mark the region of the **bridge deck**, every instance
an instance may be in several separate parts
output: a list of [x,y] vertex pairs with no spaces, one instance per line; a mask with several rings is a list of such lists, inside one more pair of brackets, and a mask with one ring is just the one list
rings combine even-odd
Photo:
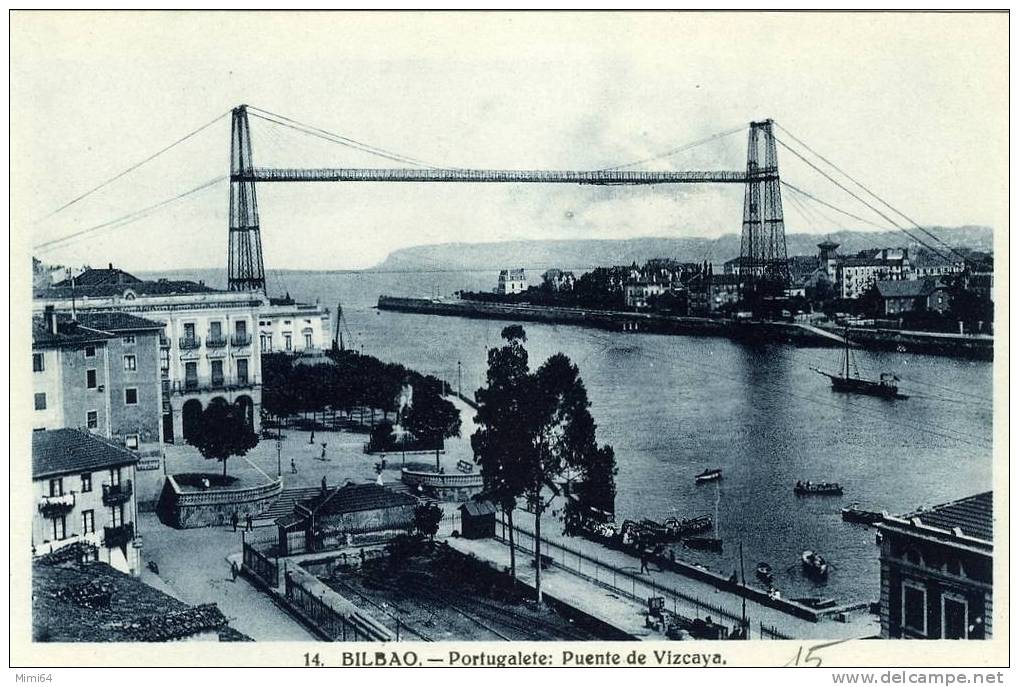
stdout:
[[[603,170],[584,171],[552,170],[436,169],[364,168],[301,169],[293,168],[255,168],[231,176],[231,181],[278,182],[418,182],[473,183],[547,183],[613,185],[669,184],[684,183],[746,183],[749,175],[741,171],[659,171]],[[754,182],[778,177],[777,170],[762,170],[753,174]]]

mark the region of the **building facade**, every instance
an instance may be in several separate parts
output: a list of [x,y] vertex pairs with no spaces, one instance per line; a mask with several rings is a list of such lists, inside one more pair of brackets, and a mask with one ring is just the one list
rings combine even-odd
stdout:
[[509,270],[501,270],[499,274],[496,290],[496,294],[518,294],[527,291],[527,281],[524,269],[511,269]]
[[929,278],[921,280],[887,281],[877,282],[877,288],[883,302],[883,311],[885,315],[896,315],[912,312],[932,312],[943,313],[947,312],[950,306],[950,300],[947,288],[942,284],[934,279]]
[[140,573],[140,541],[136,535],[136,500],[133,488],[137,454],[87,431],[75,428],[34,431],[32,451],[33,497],[32,540],[33,556],[49,555],[70,544],[85,544],[93,559],[107,563],[121,572],[136,575]]
[[880,542],[881,588],[880,613],[882,638],[941,639],[988,639],[992,637],[993,597],[993,538],[992,531],[993,497],[990,491],[902,517],[885,517],[878,526]]
[[273,300],[270,304],[261,308],[258,313],[258,325],[259,347],[262,354],[276,352],[300,353],[328,350],[330,331],[330,313],[318,305],[297,303],[289,299]]
[[259,293],[222,291],[191,281],[142,281],[118,270],[113,276],[111,270],[99,270],[113,281],[91,284],[92,276],[88,271],[78,277],[74,287],[64,281],[49,289],[37,289],[34,293],[34,308],[39,312],[48,305],[65,312],[75,311],[81,315],[120,312],[141,316],[163,326],[163,334],[159,341],[159,359],[161,394],[161,432],[163,441],[172,443],[186,440],[194,430],[200,413],[214,399],[223,399],[240,407],[254,430],[258,431],[260,423],[261,389],[260,341],[257,332],[260,312],[268,306],[267,300]]
[[654,297],[659,296],[665,293],[667,289],[663,284],[642,282],[638,282],[624,285],[624,297],[626,307],[631,308],[644,309],[649,308]]

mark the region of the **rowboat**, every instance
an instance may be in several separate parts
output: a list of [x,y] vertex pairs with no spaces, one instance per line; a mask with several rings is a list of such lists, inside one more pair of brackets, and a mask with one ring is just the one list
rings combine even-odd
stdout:
[[707,469],[695,477],[695,483],[703,483],[718,480],[722,478],[722,470],[717,468],[715,469]]
[[833,482],[828,482],[814,483],[810,481],[798,481],[794,487],[794,492],[798,495],[843,495],[843,488],[839,483]]
[[801,555],[801,562],[805,574],[812,577],[820,579],[826,579],[829,572],[829,565],[825,559],[819,554],[810,550],[804,550]]

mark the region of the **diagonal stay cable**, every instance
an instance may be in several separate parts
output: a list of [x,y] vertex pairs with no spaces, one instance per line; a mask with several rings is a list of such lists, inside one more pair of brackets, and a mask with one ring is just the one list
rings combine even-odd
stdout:
[[441,168],[417,159],[368,144],[314,126],[308,125],[288,117],[249,105],[248,108],[254,116],[316,137],[384,158],[417,166],[435,169]]
[[810,199],[835,211],[874,227],[882,229],[888,228],[880,224],[864,218],[840,208],[828,202],[816,197],[809,193],[783,180],[781,184],[798,194]]
[[710,142],[721,139],[736,133],[746,130],[746,126],[742,125],[732,129],[717,133],[699,140],[674,148],[657,155],[628,163],[605,168],[598,171],[610,171],[639,165],[672,156]]
[[223,175],[182,193],[142,209],[136,210],[115,219],[91,226],[68,235],[33,245],[33,249],[38,251],[49,250],[56,246],[71,242],[104,229],[116,228],[125,225],[142,218],[164,207],[191,195],[211,187],[227,179],[228,175]]
[[852,176],[797,137],[787,129],[776,123],[779,128],[793,140],[848,179],[854,184],[890,210],[906,220],[917,229],[958,256],[964,261],[969,262],[968,258],[957,250],[898,209],[893,206]]
[[91,189],[60,206],[48,214],[36,220],[33,224],[37,224],[57,214],[121,178],[143,166],[178,145],[188,140],[216,123],[231,112],[227,111],[219,115],[210,121],[142,160]]

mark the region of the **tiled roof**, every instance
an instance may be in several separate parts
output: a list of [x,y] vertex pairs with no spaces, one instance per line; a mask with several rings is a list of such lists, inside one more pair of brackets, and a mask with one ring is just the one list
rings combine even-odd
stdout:
[[965,535],[989,542],[993,542],[993,493],[989,491],[940,505],[906,516],[906,519],[918,518],[925,525],[951,531],[958,526]]
[[160,642],[184,639],[200,633],[215,631],[222,640],[249,639],[229,627],[227,620],[215,604],[190,606],[104,563],[92,562],[76,566],[54,566],[37,563],[33,567],[33,638],[37,641],[62,642]]
[[65,345],[78,345],[90,342],[101,342],[114,337],[113,334],[84,327],[77,323],[66,320],[58,319],[58,325],[56,334],[51,331],[44,317],[33,317],[32,325],[33,347],[49,348]]
[[226,293],[196,282],[183,280],[159,280],[157,281],[143,281],[127,284],[100,284],[89,286],[76,285],[74,289],[69,286],[56,286],[34,290],[33,294],[36,299],[67,299],[73,296],[80,297],[104,297],[123,296],[128,290],[139,296],[145,296],[164,295],[169,296],[202,293]]
[[105,468],[131,464],[138,462],[137,454],[98,437],[84,430],[64,428],[60,429],[32,432],[32,448],[33,480],[50,476],[91,471]]
[[497,511],[495,507],[490,501],[467,501],[458,508],[468,515],[474,517],[493,514]]
[[[88,311],[77,314],[77,320],[82,326],[107,332],[124,332],[163,329],[164,324],[122,312],[94,312]],[[70,319],[70,315],[62,314],[59,317]]]
[[880,294],[883,298],[915,298],[929,295],[939,286],[935,281],[927,279],[921,280],[897,280],[881,281],[877,282],[877,287]]
[[418,502],[415,498],[405,493],[399,493],[373,483],[357,484],[348,483],[346,486],[340,487],[319,495],[300,504],[318,515],[338,514],[414,505]]
[[[112,265],[107,269],[87,269],[74,278],[75,287],[92,286],[104,284],[120,284],[139,283],[141,280],[122,270],[113,268]],[[72,280],[69,278],[53,284],[58,287],[67,286],[71,286]]]

